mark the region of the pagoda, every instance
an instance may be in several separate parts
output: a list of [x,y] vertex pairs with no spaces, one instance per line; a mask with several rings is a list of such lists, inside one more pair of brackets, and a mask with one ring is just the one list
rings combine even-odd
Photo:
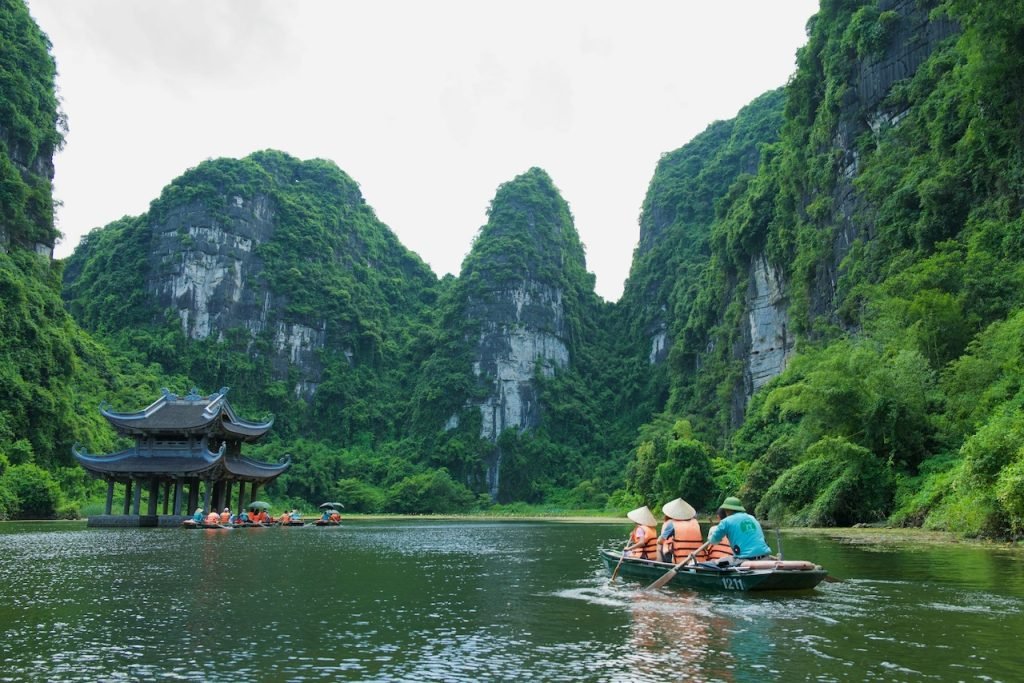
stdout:
[[[105,514],[89,517],[88,526],[176,526],[199,506],[207,512],[237,505],[236,509],[243,509],[254,500],[259,489],[287,470],[290,465],[290,455],[275,464],[262,463],[241,455],[241,443],[255,443],[264,437],[273,424],[273,417],[265,422],[251,422],[237,417],[227,400],[227,387],[209,396],[200,396],[195,388],[187,396],[178,396],[163,388],[163,395],[143,410],[132,413],[115,412],[104,402],[100,407],[101,413],[121,436],[135,439],[134,447],[108,455],[91,455],[76,446],[72,450],[74,457],[92,476],[107,480]],[[112,513],[115,482],[124,484],[123,512],[119,516]],[[148,490],[146,512],[141,511],[143,488]],[[237,481],[239,488],[234,502],[232,489]]]

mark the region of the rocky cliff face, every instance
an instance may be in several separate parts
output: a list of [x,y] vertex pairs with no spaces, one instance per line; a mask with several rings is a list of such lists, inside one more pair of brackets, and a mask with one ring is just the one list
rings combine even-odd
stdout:
[[[515,286],[492,291],[470,301],[465,314],[472,319],[481,321],[481,332],[477,341],[473,372],[475,376],[492,387],[490,394],[480,405],[482,418],[481,437],[494,442],[505,429],[525,430],[538,426],[540,419],[540,408],[534,384],[537,375],[552,377],[556,368],[567,367],[570,361],[561,290],[540,282],[525,280]],[[492,482],[497,486],[496,476]]]
[[870,130],[876,133],[882,128],[899,125],[906,113],[898,102],[890,102],[887,97],[895,84],[912,76],[941,42],[960,32],[957,25],[941,15],[931,16],[930,6],[917,0],[879,0],[879,23],[885,26],[885,39],[881,48],[857,62],[851,71],[849,87],[843,100],[833,140],[833,147],[841,168],[841,174],[832,192],[834,212],[827,222],[833,226],[831,257],[818,265],[810,308],[812,316],[832,317],[840,266],[850,247],[866,228],[870,240],[872,226],[853,221],[863,207],[854,186],[860,163],[857,147],[858,138]]
[[296,396],[311,399],[321,378],[322,368],[317,352],[325,347],[327,320],[311,316],[301,321],[283,319],[282,312],[287,308],[288,296],[269,287],[259,247],[272,242],[279,221],[272,198],[259,193],[249,197],[226,195],[223,208],[215,216],[204,202],[195,202],[170,208],[160,222],[152,225],[153,237],[147,288],[159,309],[172,312],[180,320],[182,332],[191,339],[223,342],[230,330],[244,330],[248,337],[250,349],[258,338],[269,340],[276,377],[287,377],[289,365],[302,371],[294,389]]
[[[143,217],[108,226],[85,239],[65,269],[65,290],[70,306],[88,326],[113,331],[123,325],[93,304],[127,283],[139,281],[144,293],[133,308],[152,310],[152,324],[176,321],[185,337],[205,344],[222,344],[270,364],[272,380],[287,380],[296,398],[312,399],[323,380],[325,356],[341,364],[376,363],[382,338],[422,302],[423,293],[436,285],[436,278],[422,262],[404,248],[364,202],[355,182],[328,161],[301,161],[279,152],[263,151],[241,160],[221,159],[205,162],[171,183]],[[227,378],[210,379],[227,385]]]
[[62,144],[66,128],[64,116],[60,113],[55,92],[56,65],[49,51],[49,40],[32,18],[23,2],[8,2],[0,6],[0,154],[0,252],[7,252],[11,246],[33,251],[50,259],[57,234],[53,220],[51,182],[54,176],[53,154]]
[[[957,33],[959,27],[942,17],[931,18],[928,9],[915,0],[884,0],[878,3],[879,23],[885,25],[885,39],[882,47],[857,63],[851,71],[850,84],[841,108],[833,140],[834,153],[840,160],[841,172],[832,193],[834,212],[825,222],[832,229],[831,252],[828,259],[817,265],[810,303],[810,316],[833,319],[835,298],[842,262],[854,241],[872,226],[853,220],[861,212],[862,202],[854,188],[859,166],[857,139],[869,130],[877,132],[881,127],[898,125],[906,112],[887,99],[894,84],[911,76],[942,41]],[[737,355],[744,361],[743,404],[760,387],[783,371],[792,352],[795,339],[790,327],[787,292],[788,286],[780,269],[771,265],[762,252],[752,259],[749,267],[746,305],[748,329],[744,330],[742,347]],[[733,423],[738,424],[743,414],[734,410]]]
[[[462,313],[479,332],[472,340],[472,373],[486,390],[485,398],[473,401],[482,416],[480,437],[495,443],[505,430],[525,431],[540,424],[542,413],[536,383],[537,376],[549,377],[571,363],[571,316],[580,312],[572,310],[587,279],[583,251],[566,204],[545,172],[535,168],[500,187],[491,205],[488,224],[483,227],[463,267],[460,279],[465,283]],[[497,498],[502,454],[497,447],[486,464],[486,481],[491,496]]]

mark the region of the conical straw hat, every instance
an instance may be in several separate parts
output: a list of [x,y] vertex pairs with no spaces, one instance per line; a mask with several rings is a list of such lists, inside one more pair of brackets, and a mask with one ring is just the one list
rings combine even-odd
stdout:
[[646,505],[633,510],[626,514],[628,518],[638,524],[645,526],[656,526],[657,522],[653,514]]
[[696,512],[694,508],[681,498],[677,498],[665,504],[662,508],[662,512],[669,518],[677,520],[688,520],[696,517]]

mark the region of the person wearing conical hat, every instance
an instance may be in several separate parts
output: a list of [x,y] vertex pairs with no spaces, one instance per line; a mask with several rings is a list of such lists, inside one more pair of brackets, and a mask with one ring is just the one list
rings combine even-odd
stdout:
[[644,505],[627,513],[627,517],[637,525],[630,535],[630,542],[624,552],[630,557],[653,560],[657,560],[658,551],[657,522],[653,514],[648,507]]
[[683,561],[693,552],[701,547],[703,539],[695,509],[680,497],[663,505],[662,510],[665,518],[659,538],[662,561],[671,562],[677,564]]
[[718,542],[727,535],[731,542],[736,561],[764,559],[772,552],[765,540],[764,533],[758,520],[746,511],[741,501],[736,497],[730,496],[725,499],[718,509],[719,524],[709,532],[708,540],[702,548]]

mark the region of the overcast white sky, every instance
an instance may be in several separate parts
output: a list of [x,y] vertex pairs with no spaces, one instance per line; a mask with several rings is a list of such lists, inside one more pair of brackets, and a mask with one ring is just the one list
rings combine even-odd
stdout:
[[570,206],[601,296],[618,300],[639,235],[638,215],[659,155],[682,146],[714,120],[729,118],[760,93],[785,83],[794,71],[796,49],[806,42],[805,23],[817,9],[817,0],[680,0],[631,2],[592,0],[440,1],[227,0],[28,0],[32,15],[51,39],[58,68],[58,89],[70,126],[65,149],[56,156],[55,196],[60,201],[58,257],[69,255],[83,234],[123,216],[142,214],[170,181],[207,158],[242,157],[259,149],[277,148],[300,158],[329,158],[354,179],[379,217],[439,275],[457,273],[498,186],[535,165],[546,169]]

